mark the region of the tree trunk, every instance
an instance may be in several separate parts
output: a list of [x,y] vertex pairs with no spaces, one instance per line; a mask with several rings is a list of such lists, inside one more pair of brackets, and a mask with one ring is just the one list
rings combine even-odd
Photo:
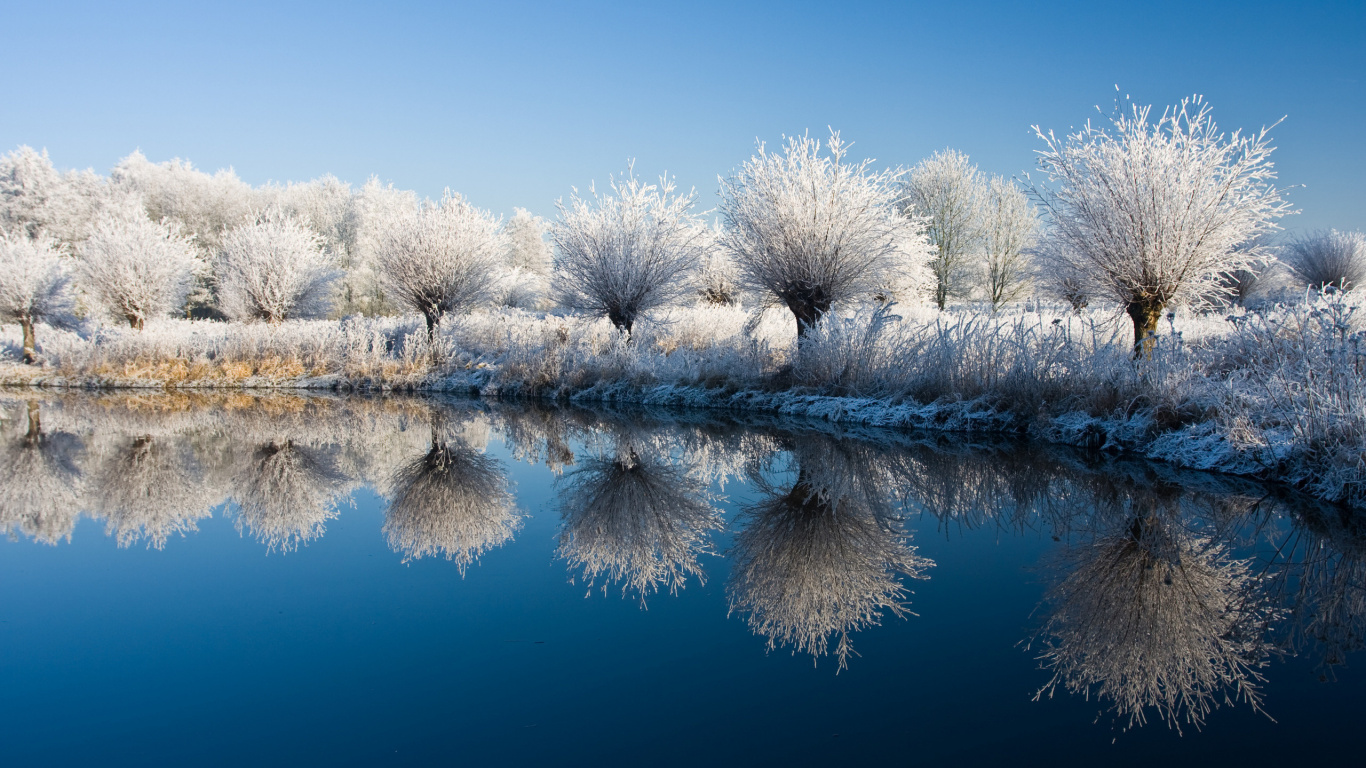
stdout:
[[820,291],[813,291],[806,295],[789,297],[786,303],[794,315],[799,339],[804,338],[810,330],[814,328],[822,316],[829,311],[831,304]]
[[632,331],[635,317],[633,313],[622,310],[610,310],[608,313],[608,318],[618,330],[623,331],[629,336]]
[[1133,355],[1135,359],[1150,358],[1155,347],[1155,335],[1163,308],[1162,304],[1152,301],[1134,300],[1125,308],[1133,323],[1134,333],[1134,351]]
[[128,321],[131,328],[140,331],[144,329],[144,320],[139,316],[130,314],[126,318]]
[[21,324],[23,333],[23,361],[27,364],[34,364],[36,361],[36,342],[34,330],[34,325],[31,319],[26,318],[21,320]]
[[424,316],[426,324],[429,341],[434,343],[436,331],[440,321],[440,314],[434,311],[424,311]]
[[38,402],[34,400],[29,400],[27,404],[28,427],[27,431],[26,440],[30,445],[36,444],[41,439],[40,407]]

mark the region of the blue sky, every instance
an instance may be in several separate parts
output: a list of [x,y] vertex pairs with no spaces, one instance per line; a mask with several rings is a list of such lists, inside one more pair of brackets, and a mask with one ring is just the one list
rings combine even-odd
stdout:
[[1210,100],[1221,127],[1255,129],[1289,116],[1274,132],[1280,176],[1302,214],[1284,222],[1291,228],[1366,228],[1366,97],[1366,2],[1303,5],[1252,3],[709,3],[241,3],[95,4],[4,2],[6,93],[0,101],[0,148],[46,147],[59,167],[107,169],[136,147],[156,161],[180,156],[207,170],[231,166],[248,182],[302,180],[330,172],[358,184],[371,174],[431,196],[448,186],[501,214],[519,205],[548,216],[557,197],[624,169],[628,157],[646,177],[667,170],[711,208],[717,179],[749,156],[756,138],[778,143],[782,135],[834,126],[855,143],[854,154],[907,165],[945,146],[967,152],[987,171],[1015,176],[1033,168],[1033,124],[1064,131],[1113,106],[1116,84],[1138,102],[1164,105],[1196,92]]

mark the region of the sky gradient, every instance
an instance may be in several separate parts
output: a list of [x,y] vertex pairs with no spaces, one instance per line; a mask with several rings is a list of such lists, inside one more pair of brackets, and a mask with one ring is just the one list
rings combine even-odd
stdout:
[[906,166],[945,146],[965,151],[988,172],[1018,176],[1033,169],[1038,142],[1030,125],[1063,131],[1112,108],[1117,93],[1160,106],[1197,92],[1208,98],[1220,127],[1254,129],[1288,118],[1273,131],[1280,182],[1301,214],[1284,221],[1288,229],[1365,229],[1366,3],[1319,3],[1309,7],[1255,3],[1028,4],[1018,3],[687,3],[653,6],[632,3],[310,4],[96,4],[5,2],[7,92],[0,104],[0,151],[26,144],[49,151],[57,167],[107,169],[136,148],[156,162],[179,156],[206,170],[232,166],[247,182],[306,180],[329,172],[358,185],[371,175],[433,197],[447,186],[502,215],[518,206],[553,216],[555,199],[624,170],[628,157],[647,178],[666,170],[697,191],[702,209],[714,206],[717,180],[751,155],[757,138],[776,145],[783,135],[837,128],[854,144],[853,155]]

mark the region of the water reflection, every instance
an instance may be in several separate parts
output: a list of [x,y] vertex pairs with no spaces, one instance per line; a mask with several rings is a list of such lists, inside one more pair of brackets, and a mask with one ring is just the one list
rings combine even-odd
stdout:
[[665,446],[654,444],[644,435],[629,429],[615,429],[605,437],[611,448],[602,448],[562,478],[557,501],[563,518],[558,552],[591,587],[601,579],[604,593],[609,583],[620,583],[624,595],[633,590],[644,604],[646,596],[664,587],[674,594],[689,577],[706,581],[699,557],[714,551],[709,532],[720,530],[724,525],[720,510],[715,507],[707,483],[688,467],[676,464]]
[[167,547],[219,510],[268,551],[287,553],[318,540],[358,488],[371,488],[387,500],[381,534],[398,559],[445,558],[462,574],[483,555],[512,542],[524,523],[508,467],[490,454],[490,438],[500,439],[514,460],[543,466],[555,474],[556,550],[574,581],[646,600],[727,570],[727,606],[766,646],[849,665],[858,632],[910,615],[910,585],[929,576],[934,562],[917,551],[912,532],[953,538],[983,529],[987,535],[1038,537],[1052,549],[1033,578],[1045,583],[1033,626],[1019,627],[1039,668],[1040,697],[1068,694],[1095,698],[1126,728],[1153,719],[1175,727],[1200,726],[1220,704],[1260,708],[1266,665],[1279,651],[1316,657],[1326,678],[1366,641],[1366,519],[1356,512],[1306,501],[1283,489],[1135,460],[952,436],[860,431],[721,413],[589,410],[427,399],[176,394],[64,395],[0,393],[0,530],[49,545],[69,541],[82,513],[96,519],[118,546]]
[[751,480],[765,498],[743,509],[733,549],[732,577],[729,589],[731,609],[747,615],[752,630],[768,639],[768,647],[787,646],[819,658],[832,650],[842,670],[852,652],[850,633],[878,623],[885,612],[903,618],[908,612],[908,591],[900,577],[923,579],[932,562],[916,554],[895,504],[898,489],[896,451],[885,453],[876,446],[819,435],[804,435],[792,443],[786,476],[796,475],[787,483],[772,483],[767,472],[755,472]]
[[144,538],[155,548],[163,548],[169,536],[196,530],[198,520],[209,516],[218,501],[211,487],[205,483],[201,469],[190,451],[170,440],[149,435],[127,436],[119,435],[109,439],[109,454],[100,461],[92,482],[92,511],[105,519],[107,533],[115,538],[120,546],[127,546]]
[[[43,429],[40,403],[32,399],[20,402],[24,413],[22,430],[8,430],[4,447],[3,460],[6,471],[0,481],[0,528],[12,536],[18,531],[41,542],[53,544],[70,537],[80,512],[80,488],[83,476],[77,465],[77,457],[82,448],[81,441],[73,434]],[[10,421],[20,421],[11,415]]]
[[434,409],[431,415],[430,443],[426,452],[409,460],[395,471],[390,482],[389,502],[383,529],[391,549],[404,555],[404,561],[439,555],[455,562],[462,574],[482,554],[511,540],[521,524],[510,482],[497,462],[476,450],[465,438],[446,429],[442,413]]

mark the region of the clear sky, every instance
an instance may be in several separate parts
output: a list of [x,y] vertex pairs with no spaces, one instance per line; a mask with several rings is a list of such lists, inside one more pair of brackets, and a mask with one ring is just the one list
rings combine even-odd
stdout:
[[5,92],[0,101],[0,148],[47,147],[58,167],[107,169],[137,147],[153,160],[183,157],[208,170],[231,166],[249,183],[307,179],[329,172],[356,184],[373,175],[428,196],[448,187],[501,214],[518,205],[549,216],[557,198],[637,162],[637,172],[652,177],[666,170],[697,191],[703,208],[714,206],[717,178],[750,156],[757,138],[778,144],[783,134],[839,128],[858,154],[888,165],[910,164],[944,146],[967,152],[987,171],[1017,176],[1034,167],[1032,124],[1061,131],[1113,107],[1116,85],[1138,102],[1165,105],[1195,92],[1207,97],[1222,128],[1256,129],[1289,116],[1274,132],[1280,177],[1302,214],[1284,222],[1291,228],[1366,228],[1366,2],[1318,3],[821,3],[342,3],[76,3],[3,0]]

